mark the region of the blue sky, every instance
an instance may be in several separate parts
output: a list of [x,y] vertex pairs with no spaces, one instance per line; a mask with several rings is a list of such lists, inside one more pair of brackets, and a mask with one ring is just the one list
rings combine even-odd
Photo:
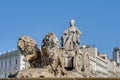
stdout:
[[26,35],[31,36],[37,43],[39,47],[45,35],[49,32],[54,32],[57,36],[59,40],[65,29],[69,27],[69,22],[72,18],[76,21],[76,25],[79,29],[83,33],[80,39],[81,43],[81,45],[96,45],[96,46],[100,52],[107,53],[108,57],[112,59],[112,55],[113,47],[120,46],[120,0],[33,0],[0,0],[0,53],[7,51],[15,49],[13,48],[17,49],[17,42],[19,37],[23,35]]

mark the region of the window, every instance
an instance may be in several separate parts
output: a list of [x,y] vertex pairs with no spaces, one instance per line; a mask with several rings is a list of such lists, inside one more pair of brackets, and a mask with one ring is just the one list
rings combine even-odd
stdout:
[[7,78],[7,73],[5,73],[5,78]]
[[16,65],[18,61],[17,60],[16,58]]
[[1,69],[3,66],[3,62],[1,62]]
[[119,53],[119,58],[120,56],[120,51]]
[[7,65],[7,61],[5,61],[5,68]]
[[11,59],[9,62],[9,65],[11,65]]

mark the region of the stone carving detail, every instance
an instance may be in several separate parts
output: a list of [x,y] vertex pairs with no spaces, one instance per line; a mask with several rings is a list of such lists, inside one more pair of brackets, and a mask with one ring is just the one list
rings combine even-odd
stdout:
[[34,68],[38,68],[43,66],[42,57],[40,49],[38,48],[36,43],[33,39],[28,36],[27,36],[23,35],[25,36],[20,37],[18,41],[18,48],[21,52],[22,55],[24,55],[24,59],[22,60],[27,61],[29,62],[31,67]]
[[91,77],[92,75],[90,72],[90,62],[88,52],[85,52],[84,54],[83,52],[82,59],[83,57],[82,62],[82,71],[84,72],[84,76],[87,77]]
[[71,49],[75,48],[80,44],[79,37],[80,37],[82,33],[75,27],[75,22],[76,21],[72,20],[70,22],[70,27],[66,30],[65,31],[62,37],[61,38],[61,46],[66,49]]
[[56,60],[58,53],[57,55],[58,47],[58,40],[55,34],[53,33],[48,33],[43,40],[41,49],[43,53],[43,55],[45,60],[46,66],[53,63],[52,61],[54,61],[54,58]]
[[50,68],[50,72],[54,74],[56,77],[59,76],[64,75],[64,72],[62,70],[62,64],[59,52],[58,41],[58,40],[55,34],[50,32],[50,33],[47,34],[43,40],[42,45],[42,49],[41,47],[44,58],[45,63],[48,68]]
[[[58,46],[58,39],[55,34],[51,32],[46,35],[42,42],[41,48],[41,52],[40,50],[37,46],[34,40],[27,36],[23,36],[19,38],[18,43],[18,48],[21,52],[21,54],[25,56],[24,61],[29,61],[32,68],[27,70],[21,71],[18,73],[18,77],[27,77],[31,78],[36,77],[90,77],[91,75],[90,70],[90,66],[89,68],[90,63],[89,56],[87,52],[85,53],[81,52],[79,48],[80,40],[79,42],[79,37],[80,37],[82,33],[75,27],[75,22],[76,21],[72,20],[70,22],[70,27],[66,30],[61,38],[61,47]],[[36,72],[35,75],[31,74],[32,72]],[[43,73],[40,73],[41,72]]]
[[82,63],[82,53],[80,54],[81,53],[77,53],[74,57],[75,57],[74,60],[74,67],[77,72],[81,73],[82,66],[83,64]]
[[82,58],[83,62],[82,61],[83,64],[82,71],[89,73],[90,69],[90,65],[89,56],[87,52],[85,52],[82,56],[83,60]]

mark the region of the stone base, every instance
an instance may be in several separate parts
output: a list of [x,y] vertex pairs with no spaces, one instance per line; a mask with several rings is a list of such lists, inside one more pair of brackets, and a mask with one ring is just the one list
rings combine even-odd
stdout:
[[54,74],[50,73],[49,69],[45,68],[30,68],[32,69],[23,70],[19,71],[18,76],[17,74],[17,78],[86,78],[95,77],[90,75],[92,74],[90,74],[83,72],[78,72],[73,70],[71,71],[66,71],[66,74],[65,75],[61,75],[55,76]]
[[67,74],[66,78],[83,78],[83,75],[77,72],[73,71],[67,71]]
[[56,77],[54,75],[50,73],[47,69],[43,68],[37,68],[33,69],[34,68],[30,69],[24,70],[19,71],[18,76],[17,74],[17,78],[51,78]]

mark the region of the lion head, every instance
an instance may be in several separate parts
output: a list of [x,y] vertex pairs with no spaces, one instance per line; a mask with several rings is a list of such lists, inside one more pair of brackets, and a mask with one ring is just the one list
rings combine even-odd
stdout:
[[48,33],[45,37],[42,42],[42,51],[45,61],[46,65],[49,65],[50,64],[50,60],[51,60],[57,56],[54,56],[58,54],[56,54],[56,50],[58,49],[58,40],[55,34],[50,32],[51,33]]
[[24,56],[26,55],[24,54],[30,54],[32,52],[33,48],[35,48],[37,46],[35,41],[31,38],[28,36],[24,35],[18,39],[18,43],[17,46],[18,44],[18,49],[21,51]]

